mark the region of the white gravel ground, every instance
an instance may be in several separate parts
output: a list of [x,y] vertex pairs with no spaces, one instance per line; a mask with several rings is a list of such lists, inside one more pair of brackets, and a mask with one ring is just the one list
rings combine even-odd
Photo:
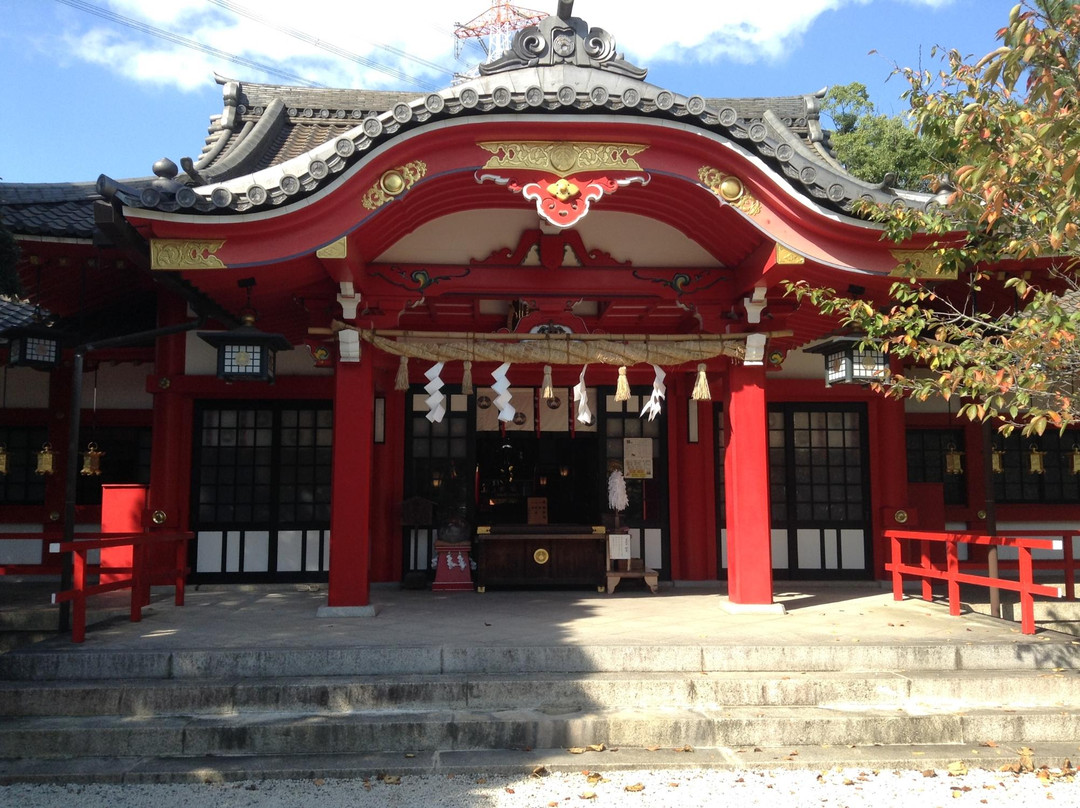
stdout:
[[948,772],[882,771],[847,769],[821,773],[810,771],[636,771],[555,773],[539,777],[514,777],[471,775],[405,775],[401,779],[273,781],[196,785],[15,785],[0,787],[0,805],[15,808],[106,808],[144,808],[148,806],[285,808],[295,806],[326,808],[381,808],[422,806],[426,808],[533,808],[592,805],[703,808],[760,806],[770,808],[847,808],[903,806],[907,808],[963,807],[1016,808],[1038,805],[1080,806],[1080,785],[1071,774],[1052,769],[1043,776],[972,770],[956,777]]

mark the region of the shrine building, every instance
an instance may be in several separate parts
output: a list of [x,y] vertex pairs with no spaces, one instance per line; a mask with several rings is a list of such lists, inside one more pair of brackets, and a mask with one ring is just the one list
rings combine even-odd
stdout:
[[[469,587],[602,587],[608,534],[628,535],[629,568],[653,571],[661,585],[726,581],[733,604],[772,605],[778,580],[884,579],[889,527],[982,529],[986,489],[994,490],[1000,528],[1072,526],[1080,514],[1080,453],[1069,436],[993,438],[994,470],[985,473],[980,427],[956,420],[943,402],[904,402],[871,391],[888,362],[786,291],[785,281],[803,280],[874,301],[899,277],[936,272],[927,240],[896,245],[852,209],[861,200],[917,208],[934,203],[929,195],[856,180],[833,159],[819,116],[822,93],[773,98],[707,98],[657,86],[617,52],[613,34],[572,15],[572,2],[516,35],[510,51],[480,68],[480,76],[431,93],[298,88],[219,78],[224,99],[198,155],[153,163],[153,177],[53,184],[0,183],[0,216],[21,249],[18,269],[28,305],[2,303],[0,527],[11,532],[48,532],[62,519],[67,493],[63,473],[38,473],[42,451],[62,466],[71,451],[99,453],[101,475],[79,476],[75,521],[91,530],[101,525],[102,484],[145,486],[140,518],[149,530],[193,530],[189,583],[328,582],[327,608],[363,613],[375,583],[428,584],[442,544],[459,545]],[[6,562],[40,560],[40,544],[9,541]],[[46,320],[61,341],[54,356],[37,342]],[[610,506],[616,477],[626,493],[622,508]]]

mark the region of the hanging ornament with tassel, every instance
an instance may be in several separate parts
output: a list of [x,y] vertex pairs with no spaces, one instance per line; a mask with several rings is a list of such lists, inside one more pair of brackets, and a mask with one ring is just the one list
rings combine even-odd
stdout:
[[628,400],[630,396],[630,389],[626,374],[627,370],[626,366],[620,366],[618,370],[618,377],[615,397],[615,401],[619,402],[623,402]]
[[543,369],[543,376],[541,390],[541,398],[547,401],[555,398],[555,393],[553,388],[552,375],[552,369],[551,365],[545,365]]
[[469,360],[465,360],[463,364],[463,370],[461,388],[462,395],[468,396],[472,395],[474,391],[473,387],[472,368],[472,362]]
[[400,358],[399,365],[396,376],[394,389],[398,391],[407,391],[409,387],[408,360],[403,354]]
[[695,385],[692,392],[692,399],[698,401],[711,399],[711,394],[706,373],[706,365],[703,363],[697,365],[697,377]]

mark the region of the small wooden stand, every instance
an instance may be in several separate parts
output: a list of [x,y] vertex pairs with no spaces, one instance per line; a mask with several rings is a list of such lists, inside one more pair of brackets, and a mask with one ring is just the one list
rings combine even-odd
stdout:
[[630,535],[626,533],[612,533],[607,536],[606,590],[609,595],[613,593],[619,582],[625,578],[642,578],[653,594],[658,592],[658,573],[654,570],[644,567],[644,560],[640,558],[633,558],[630,547]]
[[432,585],[432,591],[473,591],[474,587],[472,579],[470,558],[471,544],[467,542],[444,542],[436,541],[435,546],[437,561],[436,577]]

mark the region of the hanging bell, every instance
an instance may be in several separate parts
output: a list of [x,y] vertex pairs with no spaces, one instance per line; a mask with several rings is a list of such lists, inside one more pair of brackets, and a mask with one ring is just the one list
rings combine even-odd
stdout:
[[963,473],[963,466],[962,462],[964,453],[958,450],[954,444],[950,443],[945,453],[945,473],[953,475],[958,475]]
[[1004,458],[1005,452],[995,444],[992,448],[991,453],[991,468],[993,473],[1000,474],[1004,472]]
[[1044,457],[1046,452],[1040,450],[1036,444],[1032,444],[1030,448],[1029,457],[1029,474],[1042,474],[1045,472]]
[[36,466],[35,473],[39,475],[52,475],[55,471],[55,461],[56,453],[52,448],[50,443],[47,442],[43,444],[42,448],[36,455]]
[[80,473],[83,476],[100,476],[102,472],[101,469],[101,459],[106,453],[99,450],[98,445],[94,442],[89,442],[86,451],[82,453],[83,463]]

